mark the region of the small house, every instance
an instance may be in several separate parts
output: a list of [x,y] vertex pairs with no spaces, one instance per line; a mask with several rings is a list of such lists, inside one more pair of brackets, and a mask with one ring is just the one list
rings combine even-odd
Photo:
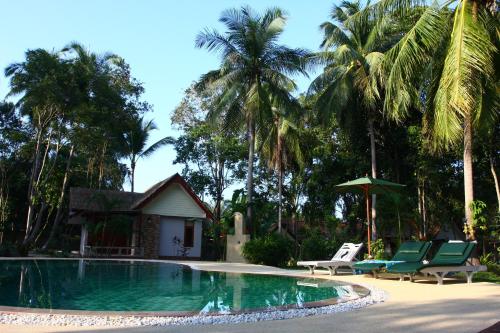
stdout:
[[81,225],[80,252],[81,256],[131,256],[147,258],[200,258],[202,254],[202,230],[204,221],[212,220],[212,214],[187,183],[178,173],[154,185],[144,193],[82,188],[70,188],[69,219],[68,224]]

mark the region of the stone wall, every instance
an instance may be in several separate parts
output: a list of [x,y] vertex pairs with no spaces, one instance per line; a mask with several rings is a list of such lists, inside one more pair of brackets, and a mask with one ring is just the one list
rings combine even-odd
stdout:
[[144,258],[153,259],[157,259],[159,254],[160,232],[160,215],[143,215],[142,218],[142,244],[141,244],[144,249]]

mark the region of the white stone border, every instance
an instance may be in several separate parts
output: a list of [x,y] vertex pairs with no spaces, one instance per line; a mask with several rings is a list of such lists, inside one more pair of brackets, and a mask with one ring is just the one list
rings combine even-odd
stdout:
[[[272,320],[280,320],[305,317],[309,316],[330,314],[355,310],[377,303],[384,302],[388,297],[386,292],[372,286],[360,284],[356,284],[369,290],[370,294],[364,297],[331,305],[311,308],[276,310],[238,314],[208,315],[198,315],[181,317],[167,316],[89,315],[46,314],[42,313],[24,313],[0,312],[0,324],[17,325],[69,326],[78,326],[82,327],[87,326],[129,327],[150,326],[195,325],[204,325],[245,323]],[[258,273],[248,273],[251,274],[260,274]]]

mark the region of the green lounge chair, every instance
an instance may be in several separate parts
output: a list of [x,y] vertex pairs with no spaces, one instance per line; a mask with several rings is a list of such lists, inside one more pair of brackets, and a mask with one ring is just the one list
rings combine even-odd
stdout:
[[433,258],[429,263],[402,263],[394,264],[386,270],[391,273],[395,273],[400,275],[400,280],[404,280],[404,276],[409,276],[411,282],[414,280],[414,276],[418,273],[431,274],[435,276],[439,285],[443,284],[443,277],[450,272],[465,272],[467,279],[467,283],[471,283],[473,275],[477,272],[486,270],[486,266],[479,266],[465,265],[470,256],[477,244],[477,242],[450,242],[448,243],[444,243]]
[[371,272],[376,279],[378,277],[378,273],[381,269],[386,268],[399,263],[421,263],[431,246],[431,242],[415,241],[409,241],[402,244],[399,248],[397,252],[390,261],[378,260],[365,260],[357,263],[353,265],[353,269],[362,271],[366,273]]

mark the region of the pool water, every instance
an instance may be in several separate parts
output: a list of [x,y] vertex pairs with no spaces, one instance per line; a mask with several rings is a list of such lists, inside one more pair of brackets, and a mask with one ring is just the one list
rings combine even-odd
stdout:
[[269,275],[243,274],[194,270],[187,266],[160,262],[101,260],[0,260],[0,306],[95,311],[117,311],[199,313],[227,313],[267,309],[278,307],[305,307],[308,303],[341,301],[366,295],[369,291],[364,288],[335,281]]

